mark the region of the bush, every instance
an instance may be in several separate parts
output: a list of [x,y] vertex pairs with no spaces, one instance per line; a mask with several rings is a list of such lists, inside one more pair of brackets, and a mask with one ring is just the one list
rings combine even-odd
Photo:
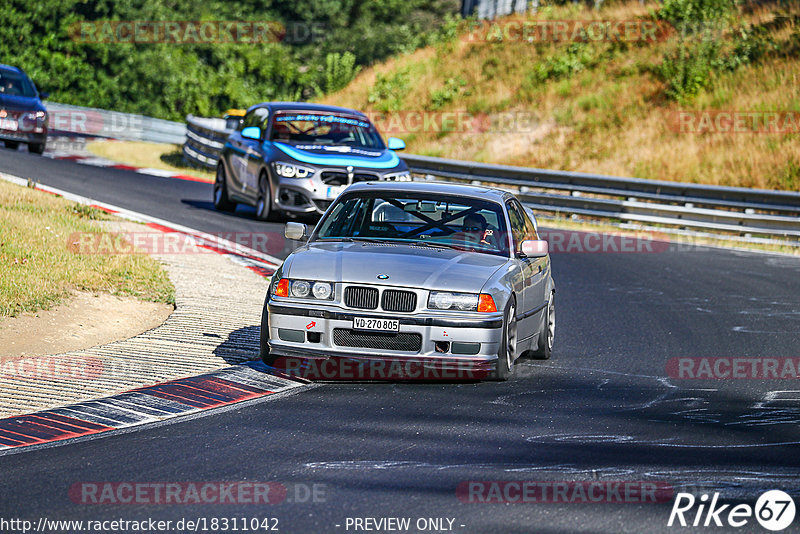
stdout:
[[[346,85],[360,68],[391,55],[453,38],[457,0],[299,0],[282,3],[209,1],[199,2],[165,2],[158,0],[88,2],[83,0],[0,1],[0,57],[3,63],[19,66],[28,72],[41,89],[49,92],[53,101],[143,114],[161,118],[182,121],[187,113],[216,117],[226,109],[247,107],[259,101],[309,99],[324,91],[334,91]],[[289,32],[285,41],[260,43],[205,43],[199,44],[86,42],[80,38],[79,23],[97,21],[263,21],[282,22],[289,30],[300,28],[300,33]],[[312,28],[317,40],[302,39]]]
[[441,109],[458,97],[462,89],[467,83],[461,76],[457,78],[449,78],[445,81],[445,85],[442,89],[433,90],[430,95],[430,102],[427,109],[436,110]]
[[556,80],[564,78],[569,78],[576,73],[597,64],[598,58],[591,46],[584,43],[573,43],[560,53],[549,57],[544,61],[536,66],[530,75],[531,81],[542,83],[548,80]]
[[401,69],[390,75],[377,74],[375,83],[369,91],[368,96],[368,103],[373,104],[378,111],[397,111],[401,109],[403,104],[403,100],[410,90],[409,81],[409,74],[407,69]]
[[705,40],[698,44],[689,45],[682,43],[674,53],[665,56],[657,71],[666,84],[665,92],[668,97],[679,102],[685,102],[695,96],[710,83],[712,74],[714,69],[712,64],[716,57],[720,47],[715,40]]
[[325,88],[326,92],[335,92],[347,86],[360,70],[360,67],[355,65],[355,55],[349,52],[344,52],[343,54],[335,53],[329,53],[326,57],[326,67]]

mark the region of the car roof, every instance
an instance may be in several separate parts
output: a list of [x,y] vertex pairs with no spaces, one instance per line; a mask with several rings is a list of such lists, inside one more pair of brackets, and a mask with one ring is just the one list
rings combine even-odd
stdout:
[[24,75],[24,71],[18,67],[8,65],[4,64],[0,64],[0,70],[6,70],[15,72]]
[[493,188],[449,182],[428,181],[412,182],[380,181],[371,182],[358,182],[348,187],[346,192],[371,191],[395,191],[401,193],[407,192],[428,193],[436,193],[474,198],[481,198],[501,203],[513,196],[510,192]]
[[305,111],[328,112],[340,113],[362,117],[367,117],[364,113],[356,110],[335,106],[302,102],[265,102],[249,107],[248,112],[253,109],[260,107],[268,107],[273,111]]

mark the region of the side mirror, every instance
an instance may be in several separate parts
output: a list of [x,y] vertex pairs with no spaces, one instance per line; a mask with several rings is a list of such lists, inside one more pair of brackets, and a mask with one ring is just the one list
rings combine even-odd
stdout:
[[405,150],[406,146],[405,142],[401,139],[394,137],[389,137],[387,140],[387,145],[388,149],[393,150]]
[[50,94],[48,93],[50,92],[42,91],[38,93],[41,100],[43,100],[49,98]]
[[307,228],[305,224],[298,223],[294,222],[287,222],[285,226],[284,234],[287,239],[292,240],[300,240],[304,239],[307,235]]
[[260,140],[261,136],[261,132],[260,128],[253,126],[247,127],[241,130],[241,136],[248,139]]
[[538,258],[545,257],[548,253],[548,242],[544,240],[525,240],[520,243],[520,255],[524,257],[533,258]]

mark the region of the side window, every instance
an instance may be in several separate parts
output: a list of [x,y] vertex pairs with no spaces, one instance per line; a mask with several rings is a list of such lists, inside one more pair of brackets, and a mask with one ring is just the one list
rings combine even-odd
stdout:
[[253,126],[254,119],[255,115],[255,110],[247,113],[244,117],[240,123],[238,129],[240,131],[246,127]]
[[253,126],[258,127],[263,131],[265,131],[268,125],[269,112],[267,108],[257,108],[247,113],[241,123],[239,129],[240,130],[244,128]]
[[525,221],[526,231],[526,239],[535,240],[539,240],[537,229],[536,231],[536,226],[533,222],[527,211],[524,207],[520,206]]
[[254,124],[257,126],[265,133],[269,126],[269,112],[268,108],[259,108],[254,111],[257,118],[257,124]]
[[526,228],[524,215],[519,206],[513,202],[508,202],[507,207],[514,245],[515,251],[518,247],[520,242],[526,239]]

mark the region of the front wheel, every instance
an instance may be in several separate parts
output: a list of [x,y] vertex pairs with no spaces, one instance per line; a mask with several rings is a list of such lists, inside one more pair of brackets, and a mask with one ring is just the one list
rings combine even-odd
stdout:
[[517,343],[517,325],[515,305],[515,300],[512,295],[507,305],[503,320],[502,335],[496,367],[493,377],[495,380],[502,381],[508,380],[516,357]]
[[235,209],[235,203],[229,201],[225,171],[223,164],[221,162],[218,164],[214,186],[214,191],[213,195],[214,205],[217,210],[224,211],[231,211]]
[[28,145],[28,149],[30,153],[32,153],[40,155],[44,152],[46,144],[47,143],[44,142],[40,143],[29,143]]
[[554,292],[550,292],[544,319],[543,324],[538,337],[538,344],[537,348],[533,353],[534,358],[545,360],[551,358],[554,340],[555,326],[555,313]]
[[260,355],[263,363],[273,367],[277,356],[270,354],[269,341],[269,332],[268,311],[266,303],[265,304],[262,313],[260,332]]
[[270,185],[266,175],[263,171],[259,180],[259,198],[256,207],[256,218],[263,221],[269,220],[272,214],[271,191]]
[[6,140],[3,142],[6,148],[13,149],[11,150],[16,150],[18,147],[20,143],[16,141],[12,141]]

